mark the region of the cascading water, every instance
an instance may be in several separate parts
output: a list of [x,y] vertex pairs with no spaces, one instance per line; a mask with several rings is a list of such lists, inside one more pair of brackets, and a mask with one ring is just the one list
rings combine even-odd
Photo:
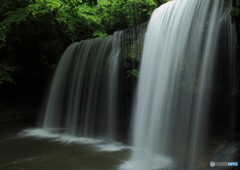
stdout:
[[140,76],[136,98],[136,102],[134,111],[133,140],[134,151],[131,160],[120,167],[120,169],[147,170],[174,169],[174,166],[180,165],[177,169],[191,170],[195,169],[197,159],[199,151],[205,143],[207,134],[208,118],[211,101],[211,95],[214,88],[216,67],[219,59],[225,58],[226,61],[231,61],[233,53],[234,39],[228,8],[230,1],[222,0],[176,0],[166,3],[155,10],[149,22],[145,38],[141,65]]
[[116,124],[117,118],[116,116],[118,112],[118,93],[118,89],[119,79],[118,81],[119,74],[118,72],[120,63],[119,58],[121,49],[120,46],[120,40],[121,36],[119,32],[115,32],[114,36],[117,37],[113,39],[111,52],[109,56],[108,63],[107,71],[108,73],[108,82],[107,84],[109,85],[107,93],[107,103],[106,103],[108,110],[106,111],[108,114],[108,125],[106,130],[109,138],[117,138],[115,137],[116,133]]
[[96,135],[110,138],[114,138],[116,126],[117,105],[119,64],[120,58],[119,59],[120,49],[120,36],[121,32],[115,32],[114,36],[109,36],[105,38],[96,38],[71,44],[64,53],[59,63],[54,76],[51,87],[45,111],[45,114],[43,122],[43,127],[44,129],[56,132],[60,129],[69,134],[76,135],[88,136],[88,137]]
[[132,93],[136,81],[132,81],[132,71],[137,69],[136,63],[141,54],[144,32],[145,34],[146,24],[142,24],[135,28],[115,32],[112,36],[108,36],[104,38],[96,38],[82,41],[78,43],[71,44],[65,51],[61,59],[55,72],[43,112],[43,117],[39,120],[39,124],[45,131],[49,131],[55,133],[62,132],[73,135],[89,137],[97,136],[126,142],[129,129],[130,115],[128,114],[131,109]]

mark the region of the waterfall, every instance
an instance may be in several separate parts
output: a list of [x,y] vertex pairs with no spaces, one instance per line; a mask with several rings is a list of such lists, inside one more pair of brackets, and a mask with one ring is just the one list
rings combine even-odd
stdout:
[[[155,10],[149,22],[145,36],[143,35],[144,27],[116,32],[112,35],[102,38],[94,38],[71,44],[64,53],[55,72],[47,99],[42,122],[42,128],[53,133],[61,132],[78,136],[97,137],[104,137],[115,140],[120,136],[128,134],[130,118],[132,121],[132,130],[131,134],[133,149],[131,159],[119,168],[123,170],[163,170],[171,169],[194,170],[201,161],[201,155],[205,148],[209,138],[216,127],[223,126],[217,133],[225,135],[232,131],[234,124],[225,123],[225,119],[233,120],[232,114],[223,111],[234,112],[231,107],[234,79],[234,63],[235,45],[233,29],[229,13],[230,0],[174,0],[166,3]],[[138,66],[141,55],[140,76],[138,80],[136,94],[133,105],[133,115],[128,114],[135,85]],[[141,51],[143,39],[144,41],[143,53]]]
[[234,54],[234,40],[233,30],[229,14],[229,9],[230,1],[222,0],[174,0],[166,3],[155,10],[148,25],[144,43],[138,87],[136,95],[136,102],[133,110],[133,130],[132,134],[133,142],[133,152],[131,160],[119,168],[122,169],[142,170],[177,169],[192,170],[196,168],[197,160],[199,153],[205,144],[208,133],[209,118],[214,89],[219,88],[220,85],[216,83],[221,76],[217,75],[220,60],[227,61],[226,66],[229,62],[228,70],[233,66],[231,61]]
[[113,139],[115,137],[117,108],[118,102],[117,100],[118,96],[118,80],[120,56],[120,38],[121,32],[115,32],[113,36],[108,36],[105,38],[95,38],[71,44],[65,51],[58,65],[51,85],[50,90],[46,104],[42,126],[43,128],[52,132],[63,132],[74,135],[78,135],[90,137],[97,136],[101,136]]
[[123,142],[128,142],[128,134],[130,121],[131,117],[130,112],[132,104],[133,89],[135,88],[136,78],[132,72],[138,69],[138,63],[141,55],[143,43],[143,39],[146,29],[146,23],[133,28],[114,32],[115,33],[104,38],[94,38],[71,44],[65,51],[62,56],[55,71],[43,109],[43,113],[38,125],[45,130],[52,133],[64,133],[76,136],[93,137],[101,137],[113,140],[119,140]]

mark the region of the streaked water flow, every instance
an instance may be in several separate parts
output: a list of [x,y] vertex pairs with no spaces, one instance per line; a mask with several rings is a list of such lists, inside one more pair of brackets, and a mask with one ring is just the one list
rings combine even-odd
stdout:
[[[223,84],[227,85],[226,97],[232,86],[233,78],[228,74],[233,74],[234,54],[234,35],[229,12],[230,0],[174,0],[163,5],[155,10],[150,20],[145,37],[141,36],[144,28],[139,29],[140,35],[129,33],[132,31],[116,31],[113,36],[91,39],[72,44],[67,48],[58,65],[50,89],[41,130],[47,132],[47,136],[54,134],[61,141],[69,142],[69,137],[74,141],[87,141],[97,137],[104,137],[115,140],[122,127],[124,135],[128,134],[128,124],[130,115],[125,112],[124,103],[131,103],[130,99],[125,100],[120,97],[125,95],[131,98],[132,89],[133,85],[123,87],[127,84],[122,84],[120,89],[120,81],[126,82],[126,77],[136,72],[138,58],[141,52],[142,40],[145,39],[141,61],[140,75],[135,100],[132,119],[133,125],[132,136],[133,150],[132,159],[120,166],[121,170],[161,170],[173,169],[194,170],[199,162],[199,151],[203,149],[208,135],[209,125],[212,126],[209,118],[212,107],[214,89],[218,89]],[[229,72],[225,74],[219,74],[221,64]],[[128,74],[118,73],[123,64]],[[229,86],[224,83],[224,76],[228,78]],[[105,148],[106,143],[100,141],[101,147]],[[232,131],[227,126],[226,131]]]
[[119,65],[120,59],[119,57],[120,53],[120,32],[115,32],[114,36],[109,36],[105,38],[96,38],[75,43],[72,44],[67,48],[62,57],[55,72],[47,102],[45,111],[44,112],[43,128],[50,130],[56,128],[64,128],[65,133],[68,133],[73,135],[92,136],[102,136],[110,138],[114,138],[116,133],[116,124],[118,84]]
[[136,96],[136,102],[134,111],[133,140],[134,151],[131,160],[119,168],[121,169],[144,170],[173,169],[179,164],[177,169],[187,169],[191,170],[195,169],[198,152],[206,142],[208,123],[208,118],[211,100],[211,96],[214,86],[214,77],[215,67],[220,56],[224,56],[231,61],[233,56],[234,36],[228,8],[230,1],[220,0],[177,0],[166,3],[155,10],[149,22],[146,34],[143,51],[138,89]]

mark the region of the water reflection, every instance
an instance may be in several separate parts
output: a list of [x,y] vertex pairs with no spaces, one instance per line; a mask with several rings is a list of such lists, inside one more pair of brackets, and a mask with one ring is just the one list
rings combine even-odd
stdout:
[[40,133],[40,129],[31,129],[20,131],[26,126],[22,125],[4,124],[6,125],[0,125],[3,130],[0,131],[0,152],[1,150],[0,159],[0,170],[114,170],[118,169],[119,165],[129,158],[130,149],[124,146],[119,143],[110,143],[103,140],[98,139],[98,140],[79,138],[79,139],[68,136],[60,135],[50,136],[38,136],[37,138],[36,131]]

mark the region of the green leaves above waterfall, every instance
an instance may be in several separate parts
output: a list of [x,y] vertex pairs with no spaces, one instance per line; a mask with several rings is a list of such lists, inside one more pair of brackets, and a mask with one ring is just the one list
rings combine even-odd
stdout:
[[[20,0],[16,1],[12,0],[4,1],[6,0],[1,0],[0,5],[0,11],[1,17],[0,28],[1,32],[0,37],[0,47],[3,47],[7,40],[16,27],[20,29],[27,28],[28,35],[29,33],[38,31],[41,29],[51,29],[51,33],[56,34],[56,30],[62,33],[61,35],[73,41],[90,37],[96,32],[111,33],[117,30],[124,29],[135,26],[139,24],[147,21],[153,10],[158,6],[157,2],[150,0],[141,1],[139,0],[124,0],[126,1],[118,0],[99,0],[99,2],[96,0]],[[18,40],[20,41],[21,37],[20,35]],[[27,32],[20,32],[23,33]]]
[[6,83],[19,83],[32,78],[38,79],[40,78],[45,79],[51,77],[49,73],[54,67],[64,50],[70,43],[83,40],[89,38],[99,36],[103,37],[116,31],[133,27],[141,23],[148,21],[153,10],[166,0],[0,0],[0,45],[1,55],[0,62],[2,66],[0,72],[0,85]]
[[[47,36],[54,36],[50,39],[56,38],[56,36],[62,36],[66,39],[73,41],[91,36],[94,31],[98,28],[98,30],[103,30],[103,25],[102,27],[101,20],[102,20],[100,15],[96,15],[98,10],[97,9],[87,5],[87,4],[91,4],[94,2],[89,1],[85,3],[81,1],[51,0],[34,0],[36,1],[28,0],[28,1],[21,0],[17,1],[9,1],[6,3],[1,3],[1,30],[1,48],[5,44],[8,39],[16,29],[20,31],[18,35],[14,35],[19,38],[18,41],[21,41],[23,36],[27,34],[31,34],[35,36],[40,31],[45,31],[51,33]],[[12,40],[12,36],[10,40]]]
[[232,7],[231,14],[234,16],[239,17],[240,15],[240,8],[234,7],[233,9]]

